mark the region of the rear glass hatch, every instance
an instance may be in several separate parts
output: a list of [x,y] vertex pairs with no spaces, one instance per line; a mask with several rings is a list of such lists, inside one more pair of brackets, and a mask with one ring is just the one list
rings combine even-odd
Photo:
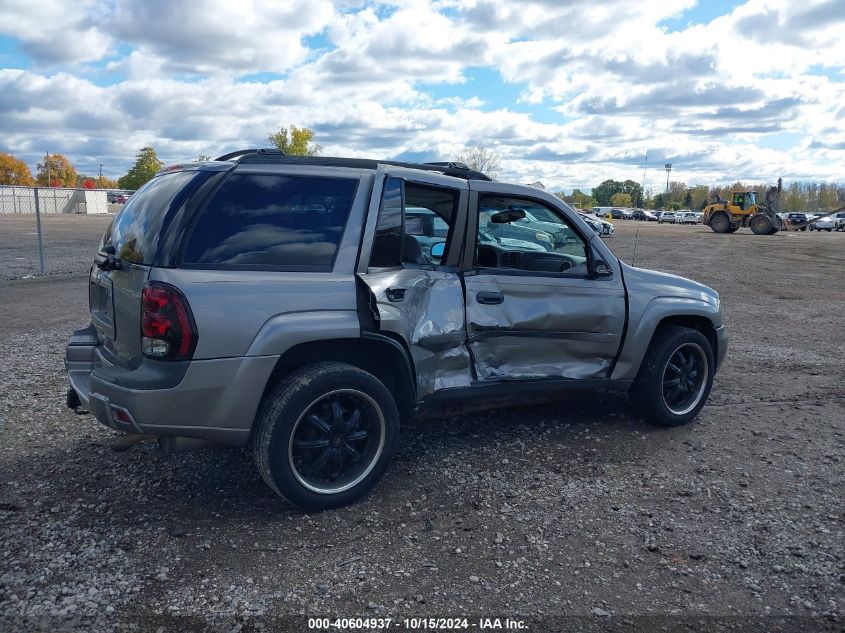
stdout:
[[107,362],[134,369],[142,360],[140,329],[141,297],[149,275],[150,267],[157,264],[161,244],[175,215],[187,204],[194,192],[213,175],[214,171],[194,168],[162,173],[156,176],[135,193],[118,213],[104,234],[89,279],[89,306],[93,323],[98,333]]

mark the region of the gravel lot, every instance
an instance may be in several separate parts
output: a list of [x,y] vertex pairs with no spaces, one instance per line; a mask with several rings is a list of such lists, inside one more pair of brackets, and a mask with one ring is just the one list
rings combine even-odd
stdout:
[[619,222],[611,246],[628,260],[638,231],[637,264],[691,277],[720,290],[731,340],[727,361],[698,420],[683,429],[657,429],[632,416],[624,396],[609,394],[576,395],[555,403],[417,423],[403,428],[400,451],[388,475],[365,502],[337,511],[309,515],[283,505],[260,480],[246,451],[224,450],[165,457],[148,441],[120,454],[107,448],[115,433],[64,408],[63,348],[70,331],[87,320],[84,275],[0,283],[0,385],[0,630],[286,630],[307,630],[303,620],[284,620],[287,615],[448,616],[524,618],[532,631],[591,630],[842,630],[845,601],[843,478],[845,338],[843,334],[845,234],[783,233],[770,237],[713,234],[705,227]]

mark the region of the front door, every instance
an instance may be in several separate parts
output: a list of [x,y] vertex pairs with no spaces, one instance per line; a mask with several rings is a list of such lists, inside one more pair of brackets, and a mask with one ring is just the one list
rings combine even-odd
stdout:
[[[538,192],[537,196],[513,196],[502,184],[472,181],[468,219],[467,253],[464,261],[468,342],[478,380],[484,382],[541,379],[607,379],[622,340],[625,320],[625,292],[617,261],[608,262],[601,277],[596,272],[597,252],[589,240],[599,238],[586,232],[574,218],[574,212],[551,202]],[[520,226],[519,237],[512,237],[518,232],[488,231],[488,227],[504,222]]]
[[417,396],[421,398],[443,388],[469,386],[471,379],[471,364],[466,342],[464,299],[459,267],[468,195],[467,181],[433,173],[421,174],[415,170],[381,167],[377,173],[357,274],[375,298],[379,318],[376,326],[381,333],[401,337],[411,353],[417,376]]

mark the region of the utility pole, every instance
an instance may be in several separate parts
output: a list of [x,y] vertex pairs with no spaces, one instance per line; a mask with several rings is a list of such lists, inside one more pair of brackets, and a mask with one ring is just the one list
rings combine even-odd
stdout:
[[102,184],[102,180],[103,176],[102,170],[103,164],[99,164],[99,177],[100,185]]
[[641,207],[644,208],[645,185],[646,181],[646,175],[648,163],[647,150],[645,156],[645,163],[644,170],[642,187],[641,192]]
[[665,169],[667,173],[666,190],[667,195],[669,192],[669,183],[670,173],[672,168],[672,164],[670,163],[666,163],[665,165]]

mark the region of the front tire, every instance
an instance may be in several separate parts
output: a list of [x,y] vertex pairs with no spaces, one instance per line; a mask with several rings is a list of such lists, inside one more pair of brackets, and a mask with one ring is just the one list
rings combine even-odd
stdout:
[[254,458],[258,469],[266,483],[284,499],[307,510],[321,510],[340,507],[353,502],[369,492],[385,472],[398,444],[400,422],[397,406],[389,390],[372,374],[349,364],[334,362],[326,362],[307,366],[295,371],[275,386],[266,396],[259,409],[252,440]]
[[713,351],[707,338],[696,329],[672,325],[662,327],[655,333],[638,374],[629,392],[632,399],[646,419],[662,426],[677,426],[687,423],[697,415],[706,402],[711,390],[715,367]]
[[769,235],[772,228],[774,228],[773,224],[767,216],[761,214],[757,214],[752,217],[749,223],[749,225],[753,233],[757,235]]

